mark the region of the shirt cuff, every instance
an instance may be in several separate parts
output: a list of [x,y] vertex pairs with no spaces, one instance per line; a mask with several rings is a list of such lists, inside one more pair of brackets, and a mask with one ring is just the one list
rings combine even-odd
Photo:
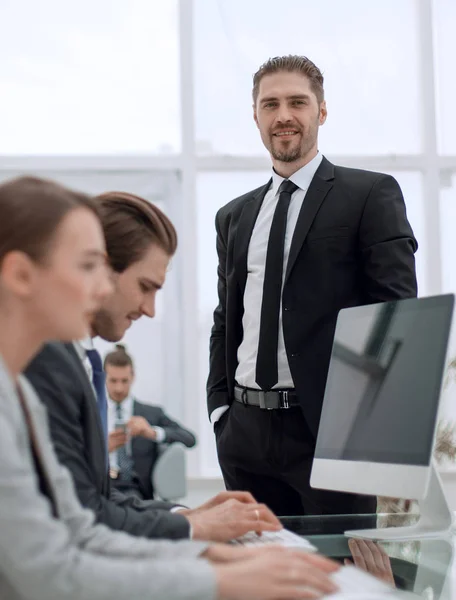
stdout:
[[166,434],[165,430],[161,427],[155,426],[153,426],[153,428],[156,433],[156,437],[155,441],[158,443],[160,443],[164,442],[166,438]]
[[229,405],[225,405],[216,408],[213,410],[210,416],[210,421],[213,426],[229,408]]
[[[186,510],[187,507],[183,506],[175,506],[169,510],[171,511],[169,512],[174,513],[179,512],[183,510]],[[192,540],[193,538],[193,532],[192,527],[190,524],[189,531],[189,539]]]

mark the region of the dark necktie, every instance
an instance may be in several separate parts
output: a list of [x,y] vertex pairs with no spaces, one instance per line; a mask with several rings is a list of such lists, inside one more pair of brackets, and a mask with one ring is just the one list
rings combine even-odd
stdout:
[[282,285],[285,235],[286,231],[288,209],[293,192],[299,187],[289,180],[284,180],[279,189],[280,194],[274,214],[269,236],[266,259],[260,325],[259,342],[256,366],[256,382],[262,390],[269,391],[278,381],[278,347],[279,319]]
[[[121,480],[126,481],[131,481],[133,478],[133,461],[127,452],[126,444],[117,450],[117,460],[120,471],[119,475]],[[119,421],[123,421],[123,408],[120,403],[116,405],[116,416]]]
[[106,459],[107,457],[107,442],[108,438],[107,425],[107,400],[105,386],[105,374],[103,370],[102,359],[97,349],[85,350],[92,367],[92,381],[95,389],[98,409],[101,421],[104,436],[106,452]]

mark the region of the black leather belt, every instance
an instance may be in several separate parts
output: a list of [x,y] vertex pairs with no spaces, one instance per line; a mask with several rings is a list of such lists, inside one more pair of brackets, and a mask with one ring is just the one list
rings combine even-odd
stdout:
[[245,405],[257,406],[263,409],[269,410],[280,409],[287,409],[292,407],[299,406],[299,404],[296,393],[294,389],[271,390],[266,392],[249,388],[240,387],[236,385],[234,391],[234,398],[236,401]]

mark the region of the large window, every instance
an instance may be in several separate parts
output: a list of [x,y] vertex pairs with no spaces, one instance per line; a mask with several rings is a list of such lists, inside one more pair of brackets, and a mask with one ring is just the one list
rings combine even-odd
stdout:
[[454,109],[456,102],[456,79],[453,75],[454,71],[454,58],[456,50],[455,36],[456,26],[456,2],[452,0],[434,0],[434,12],[435,18],[434,23],[436,62],[437,85],[436,90],[437,96],[438,144],[440,152],[445,155],[456,155],[456,113]]
[[[420,295],[456,290],[456,254],[453,241],[456,218],[456,87],[453,64],[456,53],[456,4],[455,0],[287,0],[282,7],[272,0],[109,0],[71,2],[19,0],[0,2],[0,180],[20,172],[42,174],[93,193],[116,189],[134,192],[163,207],[177,225],[180,243],[163,291],[159,294],[156,319],[139,321],[128,333],[125,341],[136,359],[138,374],[136,393],[146,402],[158,402],[198,433],[199,445],[190,456],[190,474],[207,476],[219,474],[212,429],[208,421],[205,397],[210,329],[217,300],[217,263],[214,221],[216,211],[233,198],[265,183],[270,176],[270,162],[252,117],[252,75],[268,57],[293,53],[308,55],[324,72],[328,119],[320,131],[320,150],[333,162],[388,173],[396,177],[404,193],[408,216],[420,245],[416,258]],[[450,352],[456,354],[456,336]],[[98,343],[103,352],[109,345]]]
[[384,0],[380,1],[346,0],[339,2],[332,0],[288,0],[279,10],[276,0],[195,0],[195,70],[197,147],[200,153],[256,154],[264,152],[252,116],[252,75],[268,57],[287,54],[304,54],[316,62],[324,74],[329,119],[321,131],[321,147],[328,154],[383,154],[418,153],[421,149],[418,56],[417,13],[415,0]]
[[65,2],[60,0],[24,1],[0,3],[0,154],[83,154],[147,152],[176,152],[180,149],[177,0],[156,1],[144,0],[108,0]]
[[442,189],[440,201],[440,206],[442,257],[443,283],[443,292],[456,293],[456,250],[455,246],[456,228],[456,167],[453,173],[447,173],[442,180]]

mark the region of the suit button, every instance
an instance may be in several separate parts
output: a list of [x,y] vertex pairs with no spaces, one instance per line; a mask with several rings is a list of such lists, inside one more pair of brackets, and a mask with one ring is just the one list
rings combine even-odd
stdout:
[[292,353],[291,356],[293,358],[297,358],[299,355],[299,353]]

